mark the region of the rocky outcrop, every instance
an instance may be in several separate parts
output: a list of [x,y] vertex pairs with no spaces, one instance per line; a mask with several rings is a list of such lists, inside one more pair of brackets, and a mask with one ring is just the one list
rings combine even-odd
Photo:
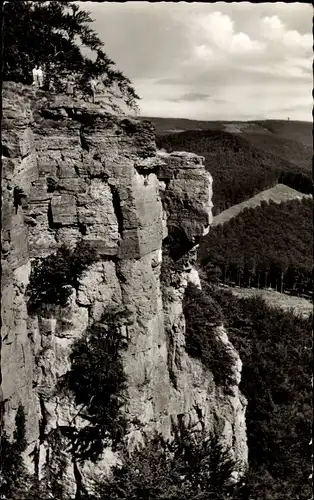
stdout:
[[[129,344],[123,360],[128,386],[128,401],[125,411],[130,424],[128,439],[130,447],[141,437],[141,433],[158,429],[166,436],[171,436],[172,422],[181,419],[219,433],[225,443],[231,445],[235,456],[242,464],[246,463],[247,455],[244,414],[245,402],[239,391],[241,363],[222,326],[217,327],[217,334],[234,356],[234,376],[228,387],[217,387],[211,373],[202,366],[201,362],[190,358],[185,351],[185,326],[182,304],[183,294],[189,280],[199,285],[199,277],[194,266],[195,254],[200,237],[208,230],[211,220],[212,179],[204,167],[202,157],[189,153],[160,153],[156,151],[154,130],[150,123],[108,114],[98,107],[61,96],[53,96],[16,84],[5,84],[3,100],[3,198],[2,265],[3,272],[2,379],[4,419],[8,434],[12,433],[15,413],[19,404],[24,406],[27,418],[28,457],[35,448],[41,465],[46,460],[47,436],[50,430],[62,425],[71,425],[77,412],[73,401],[61,399],[56,390],[57,381],[70,369],[69,355],[72,343],[83,335],[87,328],[99,321],[107,307],[123,307],[131,311],[131,320],[122,328]],[[72,247],[81,239],[87,241],[101,257],[84,271],[66,307],[52,307],[48,304],[35,314],[28,313],[25,292],[33,259],[47,256],[63,244]],[[81,471],[74,470],[69,458],[68,478],[74,492],[78,474],[82,479],[93,466],[87,463]],[[174,273],[166,266],[167,258],[183,263]],[[103,467],[117,458],[108,451],[99,465]]]

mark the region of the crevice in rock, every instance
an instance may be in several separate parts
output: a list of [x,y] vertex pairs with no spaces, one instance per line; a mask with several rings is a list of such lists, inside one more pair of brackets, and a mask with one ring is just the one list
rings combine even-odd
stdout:
[[41,413],[41,418],[39,421],[39,442],[42,443],[45,441],[45,430],[47,425],[47,421],[45,408],[44,401],[42,397],[43,396],[39,396],[39,400]]
[[39,476],[39,465],[40,453],[40,449],[38,443],[36,443],[35,447],[34,445],[34,450],[31,452],[30,457],[33,457],[34,471],[34,475],[37,479]]
[[117,260],[116,267],[116,275],[118,279],[119,282],[122,283],[122,284],[127,282],[127,280],[123,273],[121,271],[119,265],[119,260]]
[[31,157],[32,154],[33,153],[28,151],[24,154],[22,154],[21,159],[23,160],[29,157]]
[[78,228],[80,232],[83,236],[86,236],[87,232],[87,225],[85,223],[81,222],[79,222],[78,227]]
[[156,176],[156,168],[151,168],[136,166],[135,164],[135,169],[139,174],[144,176],[146,179],[151,174],[155,174]]
[[93,155],[93,159],[97,161],[101,161],[101,157],[99,153],[97,152],[96,151]]
[[14,201],[15,213],[17,213],[19,205],[20,206],[22,206],[23,200],[24,199],[26,198],[26,195],[22,189],[18,187],[14,187],[13,197]]
[[177,379],[177,377],[174,370],[173,365],[175,354],[175,343],[172,331],[171,331],[167,329],[166,331],[167,337],[167,351],[168,353],[167,358],[167,362],[170,381],[172,384],[175,390],[178,390]]
[[44,108],[40,110],[40,116],[43,118],[51,120],[59,121],[64,120],[65,116],[60,111],[61,108],[65,109],[65,107],[63,107],[58,109],[59,108],[54,109]]
[[90,179],[99,179],[105,182],[107,182],[110,176],[109,175],[107,172],[103,171],[103,172],[95,174],[91,173],[90,175]]
[[182,370],[182,366],[180,352],[177,345],[176,345],[174,361],[177,369],[180,370]]
[[122,128],[123,128],[127,135],[131,136],[135,134],[137,130],[137,126],[132,121],[128,119],[123,119],[120,124]]
[[47,215],[48,217],[48,224],[50,229],[56,229],[58,227],[53,221],[53,217],[51,203],[49,203]]
[[90,109],[83,110],[83,109],[74,108],[74,109],[69,111],[69,116],[73,117],[76,121],[82,124],[82,126],[92,127],[95,123],[98,117],[98,113]]
[[205,425],[202,410],[197,404],[193,406],[194,407],[196,414],[201,425],[203,433],[205,430]]
[[121,207],[120,196],[118,190],[115,186],[110,185],[110,188],[112,196],[112,201],[115,215],[117,220],[118,226],[118,231],[121,237],[122,237],[124,228],[123,225],[123,216]]
[[47,188],[47,192],[49,193],[53,193],[56,190],[57,186],[57,182],[53,177],[49,177],[49,175],[46,179]]
[[236,436],[236,431],[234,423],[232,423],[232,449],[235,450],[236,448],[237,441]]
[[1,155],[6,158],[11,158],[11,156],[10,151],[8,147],[4,145],[2,145],[1,148]]
[[22,356],[23,362],[23,366],[26,366],[26,361],[24,348],[23,344],[21,344]]
[[169,230],[168,236],[164,239],[163,243],[168,247],[170,255],[174,262],[176,262],[182,257],[188,253],[195,245],[195,243],[190,241],[187,237],[185,233],[181,228],[173,226],[168,225],[168,232]]
[[90,149],[83,132],[83,127],[81,127],[79,132],[80,142],[82,149],[88,152],[90,151]]
[[169,188],[169,184],[170,186],[171,179],[167,178],[168,179],[164,179],[163,181],[165,184],[166,190],[170,189]]

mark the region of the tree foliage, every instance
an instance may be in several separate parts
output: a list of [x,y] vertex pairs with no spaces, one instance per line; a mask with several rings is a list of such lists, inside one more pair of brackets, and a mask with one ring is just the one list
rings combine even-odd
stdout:
[[70,356],[71,364],[71,369],[64,377],[60,384],[60,389],[71,392],[74,396],[78,409],[78,416],[86,422],[78,431],[75,427],[63,428],[63,433],[71,440],[71,453],[78,459],[83,460],[88,459],[97,460],[106,446],[111,445],[114,450],[126,432],[127,422],[125,417],[121,410],[126,401],[126,377],[123,370],[122,357],[122,352],[127,346],[127,342],[121,332],[121,327],[127,319],[126,313],[122,311],[112,311],[108,310],[103,316],[100,322],[93,325],[74,345]]
[[3,79],[28,84],[32,84],[32,70],[35,64],[43,65],[48,81],[53,80],[57,90],[64,90],[64,78],[70,73],[74,74],[76,87],[86,94],[89,79],[95,77],[99,79],[107,89],[120,96],[129,107],[136,108],[136,103],[139,98],[134,89],[130,80],[120,71],[115,68],[115,63],[104,53],[104,44],[90,25],[93,21],[89,12],[82,9],[75,2],[68,0],[59,1],[53,0],[49,1],[41,0],[36,1],[14,0],[6,0],[3,9]]
[[312,389],[311,385],[312,367],[312,318],[302,319],[289,312],[270,307],[260,298],[246,299],[238,299],[230,292],[211,285],[211,295],[219,304],[222,309],[229,338],[238,351],[243,362],[242,379],[240,388],[248,400],[246,415],[250,471],[247,481],[247,498],[251,500],[259,498],[295,500],[297,498],[305,500],[311,497],[311,487],[309,478],[311,471],[311,448],[309,444],[312,424]]
[[95,488],[96,493],[92,500],[186,500],[225,500],[236,497],[237,486],[232,482],[232,474],[238,464],[231,458],[229,453],[214,436],[208,437],[202,432],[193,432],[182,427],[178,428],[173,441],[165,440],[161,435],[157,434],[150,439],[146,438],[143,445],[139,445],[137,449],[130,455],[127,450],[123,453],[122,465],[114,467],[111,478],[97,478]]
[[217,326],[221,325],[223,317],[220,307],[204,290],[199,290],[194,284],[189,284],[186,289],[183,304],[183,308],[186,324],[186,350],[191,356],[199,358],[202,362],[214,375],[215,382],[221,385],[227,384],[232,369],[233,361],[229,353],[220,339],[216,331]]
[[262,202],[261,206],[245,210],[223,225],[213,227],[200,244],[199,259],[213,280],[213,268],[219,271],[221,281],[235,283],[241,286],[273,287],[279,291],[289,290],[294,293],[308,294],[312,292],[312,248],[313,244],[312,229],[312,217],[313,203],[311,198],[304,198],[300,201],[294,200],[279,204]]
[[65,306],[73,288],[77,288],[78,284],[78,279],[87,266],[97,259],[97,255],[94,249],[87,243],[82,240],[76,246],[73,251],[64,245],[59,248],[56,253],[42,259],[38,258],[33,262],[27,293],[29,297],[28,305],[30,309],[35,310],[44,304],[58,305]]
[[15,419],[15,429],[13,435],[14,442],[16,447],[18,451],[23,452],[26,448],[27,444],[25,436],[25,421],[26,423],[24,407],[20,405],[19,404]]

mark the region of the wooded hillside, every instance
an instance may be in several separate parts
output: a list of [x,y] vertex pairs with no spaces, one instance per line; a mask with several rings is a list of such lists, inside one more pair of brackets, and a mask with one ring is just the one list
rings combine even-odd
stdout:
[[258,193],[279,183],[285,184],[303,193],[308,194],[312,193],[312,181],[309,165],[299,162],[298,166],[267,151],[256,147],[251,144],[247,137],[218,130],[209,130],[205,131],[188,131],[169,135],[157,136],[157,147],[169,151],[192,151],[205,157],[205,166],[212,175],[214,180],[213,191],[214,216],[222,211],[253,196]]
[[213,227],[200,243],[199,260],[202,266],[206,268],[209,279],[220,280],[228,284],[232,282],[238,286],[271,287],[280,291],[288,290],[300,294],[312,294],[312,248],[313,244],[312,231],[312,213],[313,203],[311,197],[300,200],[293,200],[278,205],[270,200],[269,204],[263,201],[260,207],[246,209],[237,216],[221,226]]
[[246,416],[248,438],[250,471],[243,499],[290,500],[311,498],[311,448],[310,444],[312,417],[312,389],[311,385],[312,363],[312,318],[302,319],[292,313],[269,307],[261,298],[241,299],[234,297],[232,293],[202,282],[203,291],[216,301],[222,311],[229,338],[238,351],[243,362],[242,379],[240,388],[248,401]]

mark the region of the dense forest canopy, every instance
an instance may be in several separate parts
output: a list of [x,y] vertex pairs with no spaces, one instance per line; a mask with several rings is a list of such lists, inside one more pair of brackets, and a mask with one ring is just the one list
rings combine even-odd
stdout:
[[213,211],[215,215],[235,204],[242,202],[254,195],[279,183],[285,184],[303,193],[312,194],[312,180],[309,166],[302,164],[298,166],[267,151],[253,146],[247,138],[219,130],[208,130],[206,131],[188,131],[174,134],[157,136],[157,147],[169,151],[191,151],[205,157],[205,167],[212,174],[214,182],[213,187]]
[[248,492],[244,499],[290,500],[311,498],[311,448],[310,443],[312,420],[312,387],[311,382],[313,358],[312,353],[312,318],[302,319],[291,312],[287,312],[268,306],[261,298],[245,299],[238,299],[231,292],[202,282],[203,291],[216,301],[222,311],[229,338],[238,351],[243,363],[241,390],[248,400],[248,405],[246,415],[250,471],[248,481]]
[[[100,80],[108,91],[119,97],[131,108],[136,108],[136,104],[139,98],[134,89],[130,80],[120,71],[116,69],[115,64],[107,55],[104,50],[104,44],[97,34],[90,26],[93,21],[89,12],[80,9],[76,2],[68,0],[59,1],[53,0],[24,1],[6,0],[3,6],[3,58],[2,69],[3,79],[28,84],[32,84],[32,70],[35,64],[42,66],[46,75],[46,81],[53,81],[57,90],[62,90],[65,79],[70,72],[74,75],[76,85],[83,93],[88,91],[88,82],[92,77]],[[82,48],[88,49],[93,56],[89,57],[83,54]]]
[[287,139],[291,139],[307,146],[312,149],[312,144],[313,140],[312,135],[312,123],[304,121],[282,120],[269,120],[255,121],[256,124],[261,126],[271,133],[277,136]]
[[298,141],[293,138],[282,137],[275,134],[270,134],[254,133],[250,132],[246,137],[251,144],[255,147],[270,153],[295,165],[309,171],[311,167],[312,147]]
[[232,282],[240,286],[271,287],[280,291],[288,290],[303,294],[309,294],[312,290],[312,250],[313,246],[312,219],[313,202],[311,198],[304,198],[300,200],[293,200],[279,204],[262,202],[261,207],[247,208],[234,218],[222,225],[211,228],[209,234],[204,237],[200,244],[199,255],[200,262],[207,270],[211,278],[228,283]]

